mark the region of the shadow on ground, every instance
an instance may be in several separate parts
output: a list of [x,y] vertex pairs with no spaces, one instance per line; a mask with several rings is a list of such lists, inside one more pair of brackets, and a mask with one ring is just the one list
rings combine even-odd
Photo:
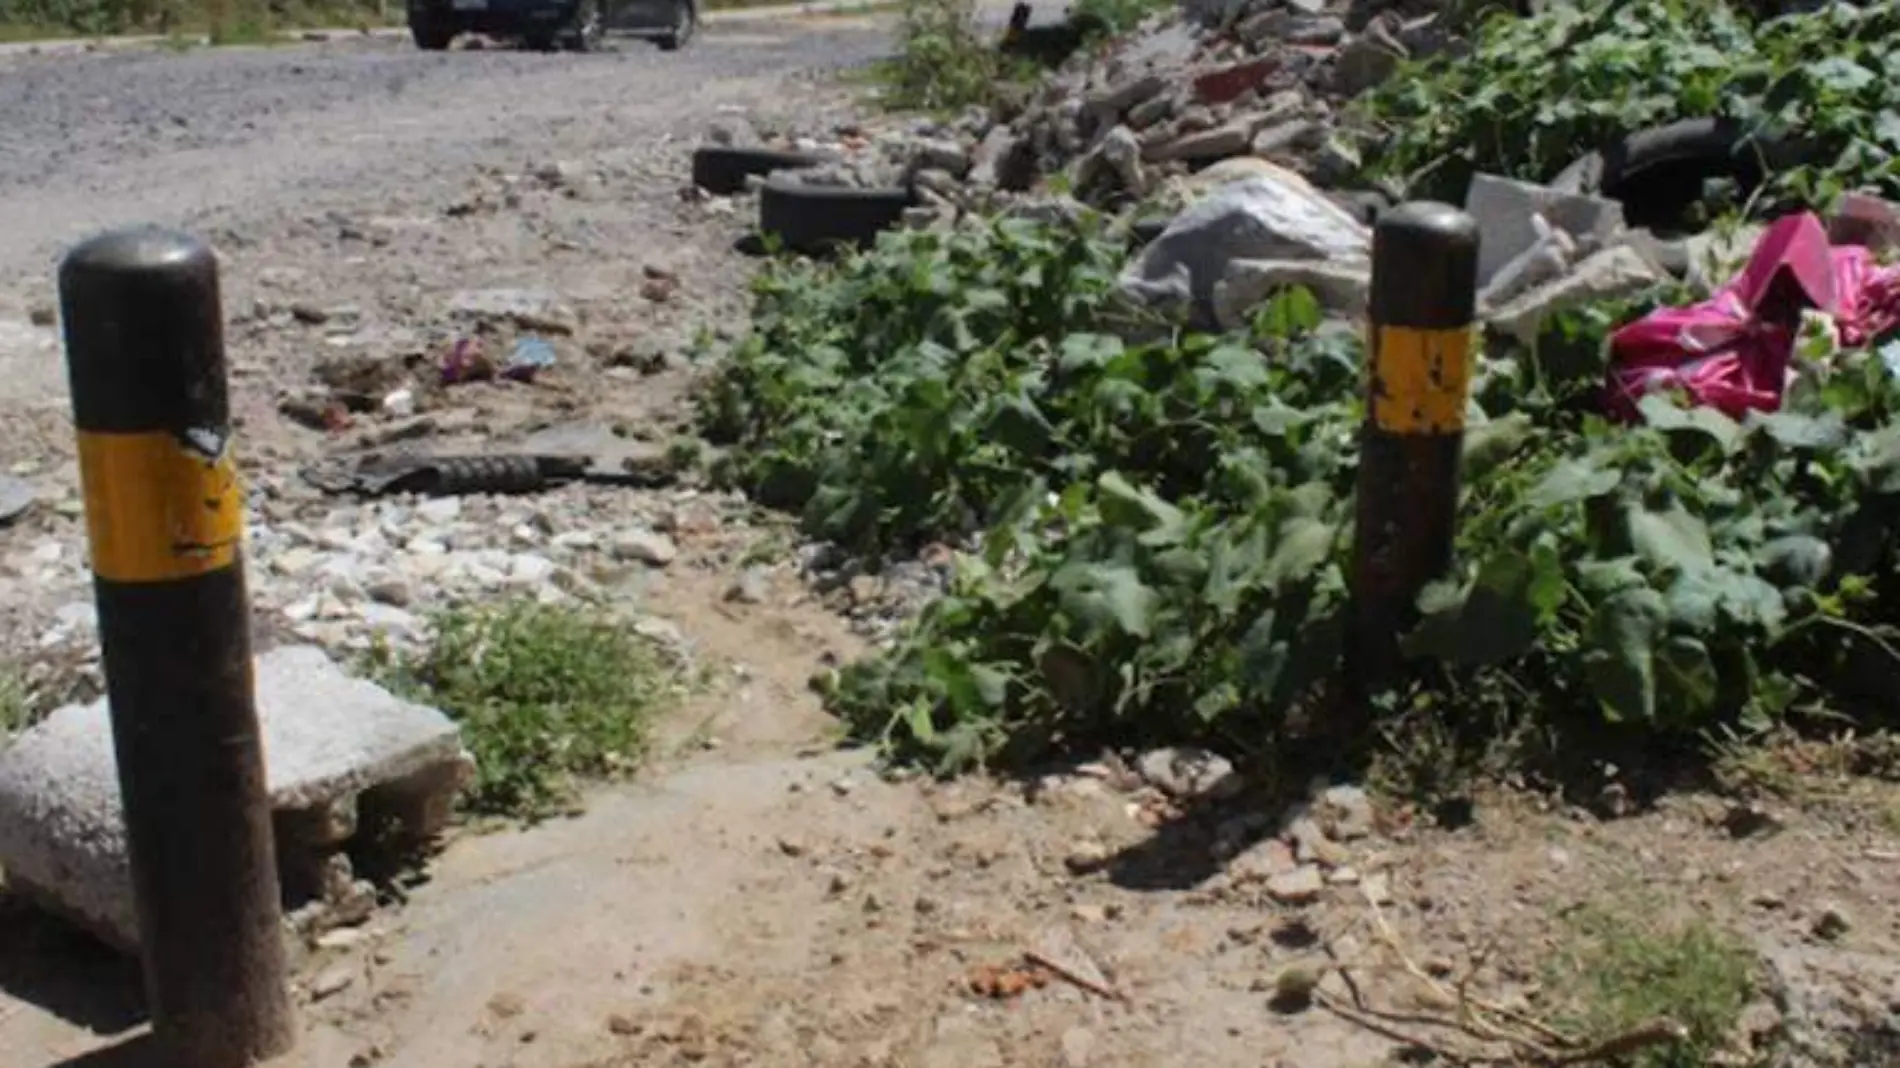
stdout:
[[129,1032],[146,1020],[139,963],[0,889],[0,947],[0,993],[37,1006],[88,1031],[107,1036]]

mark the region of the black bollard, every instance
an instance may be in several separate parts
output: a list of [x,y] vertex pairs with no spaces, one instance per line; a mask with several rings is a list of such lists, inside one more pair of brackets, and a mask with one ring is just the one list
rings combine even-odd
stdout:
[[233,463],[217,264],[211,249],[190,236],[155,227],[107,232],[72,249],[59,269],[59,290],[107,688],[155,1047],[170,1068],[236,1068],[285,1053],[294,1044],[277,870],[253,687],[248,598],[241,553],[243,498]]
[[[1367,413],[1361,436],[1356,503],[1351,622],[1346,651],[1347,682],[1360,698],[1379,691],[1396,679],[1400,665],[1399,636],[1415,622],[1418,592],[1448,569],[1453,547],[1476,300],[1479,235],[1475,220],[1457,208],[1433,202],[1413,202],[1382,214],[1374,230],[1368,349]],[[1370,714],[1360,699],[1354,716]]]

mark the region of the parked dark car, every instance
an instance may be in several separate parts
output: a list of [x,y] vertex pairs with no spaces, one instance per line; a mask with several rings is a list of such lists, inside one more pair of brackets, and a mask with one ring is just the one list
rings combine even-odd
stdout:
[[676,50],[689,41],[698,24],[697,0],[407,0],[407,19],[415,45],[423,50],[445,51],[456,37],[466,33],[518,40],[531,49],[548,50],[563,48],[579,51],[595,50],[609,32],[650,39],[663,50]]

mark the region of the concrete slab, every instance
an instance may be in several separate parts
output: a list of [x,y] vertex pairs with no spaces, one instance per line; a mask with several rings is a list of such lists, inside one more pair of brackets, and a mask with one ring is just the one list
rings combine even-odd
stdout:
[[1467,193],[1465,209],[1478,223],[1481,235],[1478,275],[1481,287],[1490,282],[1502,268],[1537,243],[1540,236],[1532,216],[1541,216],[1550,226],[1569,235],[1586,255],[1605,247],[1624,226],[1621,204],[1595,196],[1567,193],[1526,182],[1482,173],[1474,175]]
[[[399,809],[426,823],[438,824],[471,766],[454,724],[439,711],[398,698],[371,682],[348,675],[317,646],[289,646],[263,653],[255,661],[256,698],[265,752],[266,778],[278,832],[280,863],[287,873],[322,870],[327,876],[311,891],[318,898],[352,893],[341,846],[354,832],[359,796],[391,793],[383,807]],[[24,889],[116,945],[135,949],[137,932],[107,703],[63,707],[0,750],[0,864],[10,884]],[[308,826],[321,827],[318,833],[285,833]]]

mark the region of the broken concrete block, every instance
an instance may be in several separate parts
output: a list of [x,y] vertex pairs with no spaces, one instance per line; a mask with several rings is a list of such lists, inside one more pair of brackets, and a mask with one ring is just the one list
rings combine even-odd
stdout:
[[1544,320],[1555,312],[1581,304],[1630,296],[1665,280],[1666,276],[1634,249],[1619,245],[1598,252],[1580,262],[1572,272],[1552,283],[1524,294],[1484,316],[1489,328],[1509,334],[1525,345],[1533,343]]
[[[432,834],[447,817],[449,802],[473,769],[454,724],[439,711],[399,699],[375,684],[348,675],[316,646],[292,646],[263,653],[255,661],[255,694],[265,759],[265,775],[288,898],[307,873],[325,873],[318,883],[335,883],[336,851],[355,830],[362,808],[399,812],[431,824],[404,826],[404,833]],[[107,701],[65,706],[0,750],[0,862],[11,885],[89,928],[105,940],[129,951],[137,946],[138,936]],[[345,866],[340,895],[358,894]],[[312,887],[311,893],[326,897],[331,886]]]
[[1078,184],[1092,188],[1104,182],[1111,183],[1115,190],[1139,196],[1146,190],[1146,180],[1141,161],[1141,145],[1136,135],[1125,126],[1117,126],[1108,132],[1092,152],[1077,164]]
[[1196,97],[1204,103],[1215,104],[1231,101],[1250,91],[1267,80],[1281,65],[1277,55],[1248,60],[1202,74],[1195,78],[1193,84]]
[[1133,297],[1151,304],[1187,303],[1194,319],[1212,319],[1214,290],[1236,260],[1307,261],[1358,266],[1369,258],[1370,230],[1295,173],[1261,162],[1250,165],[1257,174],[1220,186],[1182,212],[1124,271],[1119,285]]
[[1182,135],[1148,148],[1143,156],[1152,161],[1182,160],[1187,161],[1222,159],[1248,151],[1254,130],[1254,119],[1247,117],[1216,128]]
[[1351,98],[1385,81],[1406,56],[1405,47],[1388,33],[1375,32],[1369,27],[1366,33],[1347,42],[1338,49],[1332,72],[1332,89],[1340,96]]
[[1172,115],[1175,107],[1175,101],[1172,96],[1163,94],[1153,97],[1129,109],[1126,121],[1127,125],[1136,130],[1146,130]]
[[1316,123],[1300,118],[1262,128],[1255,136],[1250,147],[1256,156],[1271,157],[1313,145],[1324,137],[1325,130]]
[[[1577,253],[1576,243],[1566,232],[1552,227],[1539,216],[1534,216],[1533,220],[1539,228],[1539,236],[1536,242],[1498,270],[1484,286],[1479,295],[1479,306],[1496,307],[1529,290],[1550,283],[1567,272]],[[1646,260],[1654,264],[1654,258],[1645,256]]]
[[1607,246],[1624,225],[1621,204],[1604,198],[1563,192],[1532,183],[1486,174],[1474,175],[1466,195],[1465,209],[1478,225],[1480,233],[1478,279],[1482,287],[1503,267],[1537,243],[1539,234],[1533,217],[1540,216],[1553,227],[1567,233],[1579,244],[1594,250]]
[[1090,109],[1113,115],[1142,103],[1158,95],[1168,86],[1168,82],[1160,74],[1151,73],[1129,79],[1091,96],[1087,104]]

